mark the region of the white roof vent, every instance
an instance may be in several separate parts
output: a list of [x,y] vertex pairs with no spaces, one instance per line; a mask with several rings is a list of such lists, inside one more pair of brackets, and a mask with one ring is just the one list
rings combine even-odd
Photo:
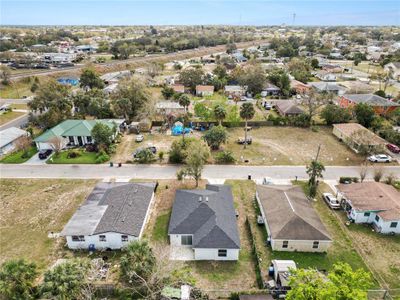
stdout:
[[202,196],[199,196],[199,202],[203,201],[202,200]]

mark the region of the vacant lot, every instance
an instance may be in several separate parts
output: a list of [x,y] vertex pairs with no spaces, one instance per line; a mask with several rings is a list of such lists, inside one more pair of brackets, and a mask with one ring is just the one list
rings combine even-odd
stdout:
[[0,114],[0,125],[3,125],[25,114],[23,112],[19,112],[11,111],[9,112],[7,112]]
[[[239,211],[240,216],[238,221],[242,248],[240,252],[240,257],[238,262],[208,262],[204,261],[192,262],[187,262],[183,264],[178,264],[180,269],[176,275],[195,282],[197,286],[205,290],[223,290],[228,294],[232,291],[244,290],[254,288],[256,285],[254,267],[250,250],[248,235],[245,229],[244,223],[247,209],[240,191],[232,184],[235,201],[235,206]],[[155,208],[151,216],[146,232],[146,236],[155,244],[161,244],[166,246],[168,242],[168,238],[167,233],[169,220],[176,189],[189,189],[194,188],[194,183],[190,182],[180,183],[176,181],[168,180],[162,180],[157,190]],[[205,182],[201,181],[200,188],[204,188]]]
[[309,129],[290,127],[261,127],[249,131],[248,135],[252,137],[253,143],[244,149],[243,145],[236,144],[237,137],[244,137],[244,128],[239,128],[229,129],[229,139],[227,144],[221,148],[232,151],[239,164],[244,163],[244,160],[249,160],[248,164],[257,165],[303,165],[309,163],[311,159],[315,157],[319,144],[321,148],[319,159],[326,165],[355,165],[360,164],[364,158],[356,154],[343,144],[338,141],[332,134],[332,129],[327,127],[318,127],[318,131],[313,131]]
[[58,253],[62,245],[55,240],[47,238],[50,232],[60,232],[64,226],[76,209],[83,201],[93,188],[95,181],[81,180],[63,180],[31,179],[18,180],[16,179],[0,179],[0,237],[0,250],[1,254],[0,263],[8,259],[15,258],[24,258],[35,261],[42,269],[58,258],[60,258]]

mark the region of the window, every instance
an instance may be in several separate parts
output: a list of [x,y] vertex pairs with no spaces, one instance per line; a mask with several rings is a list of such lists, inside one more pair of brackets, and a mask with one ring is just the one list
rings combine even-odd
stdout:
[[288,241],[283,241],[282,248],[288,248]]
[[396,228],[398,224],[398,222],[391,222],[390,227],[391,228]]
[[99,241],[102,242],[106,242],[106,236],[104,235],[100,235],[99,237]]
[[313,247],[311,248],[315,249],[318,249],[319,247],[319,241],[314,241],[313,243]]
[[90,136],[85,137],[87,138],[87,143],[91,143],[92,141],[92,137]]
[[218,252],[218,257],[226,257],[227,255],[227,250],[225,249],[219,249]]
[[380,219],[378,215],[376,215],[375,219],[378,223]]
[[72,236],[72,241],[75,242],[83,242],[85,241],[85,237],[82,235],[78,236]]
[[370,212],[365,212],[364,215],[365,217],[369,217],[370,216]]
[[181,238],[181,245],[192,245],[192,236],[190,235],[182,235]]
[[121,238],[122,243],[123,242],[127,242],[128,240],[128,236],[126,235],[122,235]]
[[72,136],[67,137],[69,138],[69,143],[74,144],[74,137]]

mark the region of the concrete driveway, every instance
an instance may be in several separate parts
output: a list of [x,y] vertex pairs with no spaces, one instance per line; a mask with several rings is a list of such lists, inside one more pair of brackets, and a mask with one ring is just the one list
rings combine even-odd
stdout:
[[39,156],[39,152],[34,155],[27,161],[24,163],[22,164],[31,165],[45,165],[47,160],[48,159],[52,156],[51,155],[46,159],[40,159]]

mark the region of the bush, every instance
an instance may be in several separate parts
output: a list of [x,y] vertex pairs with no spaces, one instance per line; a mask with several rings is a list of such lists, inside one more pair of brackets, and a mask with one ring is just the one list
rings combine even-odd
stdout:
[[219,149],[219,148],[221,144],[226,142],[227,138],[227,133],[226,129],[222,126],[213,126],[212,128],[205,133],[203,137],[204,139],[211,148],[211,149],[215,150]]
[[98,164],[103,163],[109,160],[110,160],[110,156],[103,150],[102,150],[97,154],[96,159],[96,161],[94,161]]
[[234,163],[235,161],[235,159],[231,151],[223,151],[216,154],[215,161],[220,164],[225,164]]
[[300,115],[292,117],[289,118],[289,123],[291,126],[300,127],[309,127],[310,125],[310,121],[311,121],[309,116],[305,114],[300,114]]
[[73,149],[71,150],[69,150],[67,156],[67,158],[72,159],[72,158],[76,158],[80,156],[81,156],[81,152],[79,150]]
[[192,138],[184,138],[186,139],[175,140],[172,144],[169,153],[169,162],[178,164],[183,163],[187,156],[186,151],[187,148],[193,140]]
[[280,116],[279,115],[275,117],[274,116],[270,114],[271,115],[268,115],[267,121],[271,121],[272,122],[274,126],[284,126],[288,124],[288,118]]
[[140,163],[149,163],[155,160],[155,157],[151,150],[146,148],[142,150],[136,154],[136,160]]

